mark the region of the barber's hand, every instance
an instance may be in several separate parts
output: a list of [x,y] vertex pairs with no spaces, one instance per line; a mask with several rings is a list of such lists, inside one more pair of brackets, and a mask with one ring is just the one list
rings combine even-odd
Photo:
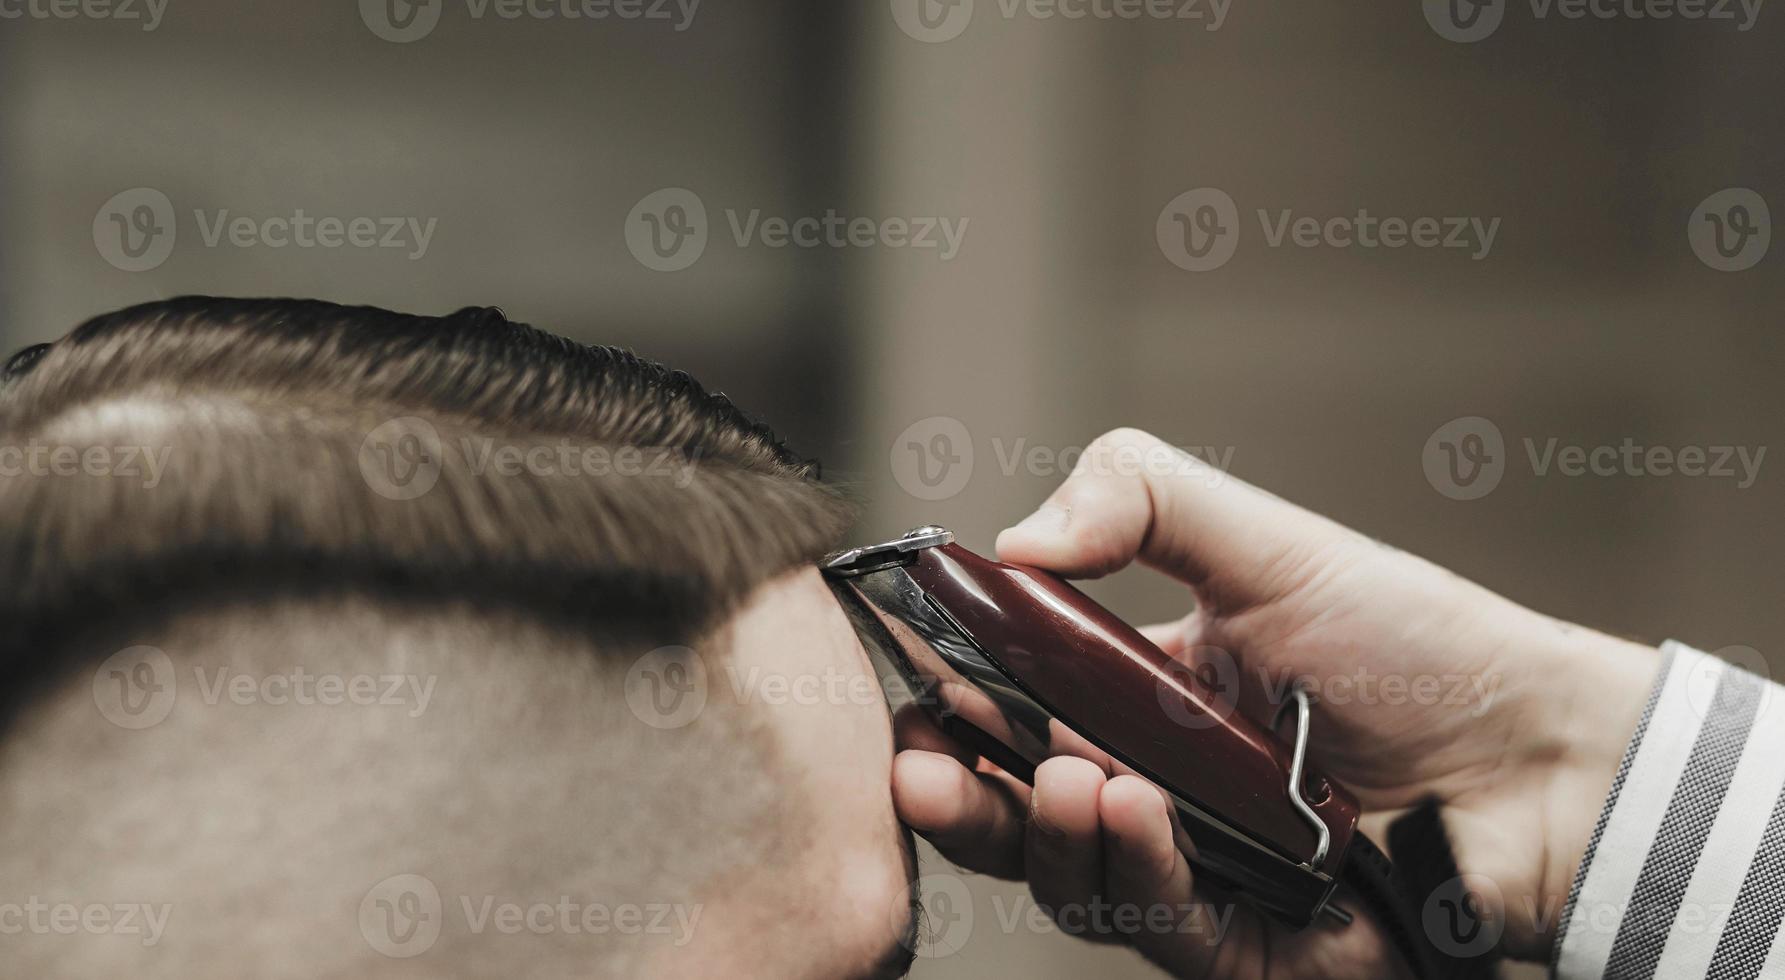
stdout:
[[[1365,827],[1378,841],[1391,818],[1429,794],[1439,797],[1463,873],[1485,876],[1497,885],[1499,903],[1482,911],[1503,926],[1503,950],[1517,958],[1544,958],[1575,871],[1660,659],[1658,652],[1536,614],[1413,556],[1399,552],[1207,467],[1143,432],[1119,429],[1097,440],[1074,473],[1034,515],[999,536],[999,558],[1082,578],[1097,578],[1138,560],[1187,584],[1195,602],[1188,617],[1144,631],[1170,654],[1192,660],[1229,656],[1253,685],[1279,690],[1285,678],[1308,677],[1317,698],[1310,758],[1360,797]],[[1061,755],[1036,768],[1034,791],[947,739],[919,714],[900,716],[893,788],[898,814],[954,862],[972,870],[1027,880],[1038,903],[1053,910],[1101,905],[1178,908],[1204,902],[1218,919],[1232,906],[1231,898],[1201,884],[1174,846],[1167,807],[1155,788],[1131,775],[1111,777],[1095,763]],[[1348,929],[1323,923],[1292,933],[1241,903],[1214,942],[1214,928],[1111,929],[1085,938],[1126,942],[1176,976],[1227,978],[1376,978],[1398,975],[1398,958],[1367,917]]]

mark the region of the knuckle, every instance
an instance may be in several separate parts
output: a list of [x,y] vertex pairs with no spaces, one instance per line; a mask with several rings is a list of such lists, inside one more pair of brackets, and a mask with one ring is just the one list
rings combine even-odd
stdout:
[[1136,427],[1124,427],[1108,430],[1093,441],[1092,446],[1108,450],[1127,448],[1143,449],[1157,444],[1161,441],[1149,432]]

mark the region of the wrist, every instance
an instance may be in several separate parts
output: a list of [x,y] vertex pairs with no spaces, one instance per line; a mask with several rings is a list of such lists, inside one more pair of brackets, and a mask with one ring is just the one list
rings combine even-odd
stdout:
[[1552,639],[1544,647],[1541,688],[1533,730],[1546,733],[1548,768],[1543,801],[1542,865],[1528,909],[1507,910],[1524,921],[1517,953],[1547,959],[1579,867],[1615,777],[1647,703],[1662,658],[1659,649],[1551,620]]

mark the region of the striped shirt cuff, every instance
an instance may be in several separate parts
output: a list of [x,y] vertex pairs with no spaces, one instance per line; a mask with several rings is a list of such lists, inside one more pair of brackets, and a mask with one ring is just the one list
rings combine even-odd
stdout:
[[1563,980],[1646,980],[1650,978],[1785,979],[1785,942],[1779,941],[1785,906],[1785,689],[1707,654],[1670,641],[1648,705],[1615,778],[1560,921],[1554,974]]

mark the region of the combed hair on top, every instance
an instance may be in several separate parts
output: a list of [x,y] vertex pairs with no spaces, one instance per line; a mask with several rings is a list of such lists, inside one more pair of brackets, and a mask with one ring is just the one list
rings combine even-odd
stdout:
[[[368,590],[383,594],[511,603],[617,635],[677,643],[716,625],[758,584],[834,548],[852,516],[848,503],[766,428],[689,377],[617,348],[579,345],[478,307],[439,318],[305,300],[185,297],[137,306],[88,320],[61,340],[20,351],[0,372],[0,686],[18,691],[21,680],[74,668],[55,659],[58,638],[100,622],[152,615],[237,590]],[[438,474],[430,489],[411,498],[380,485],[378,460],[399,444]],[[572,460],[573,465],[501,467],[501,450],[513,459]],[[599,473],[574,463],[591,452],[612,463]],[[151,480],[146,452],[164,457]]]

